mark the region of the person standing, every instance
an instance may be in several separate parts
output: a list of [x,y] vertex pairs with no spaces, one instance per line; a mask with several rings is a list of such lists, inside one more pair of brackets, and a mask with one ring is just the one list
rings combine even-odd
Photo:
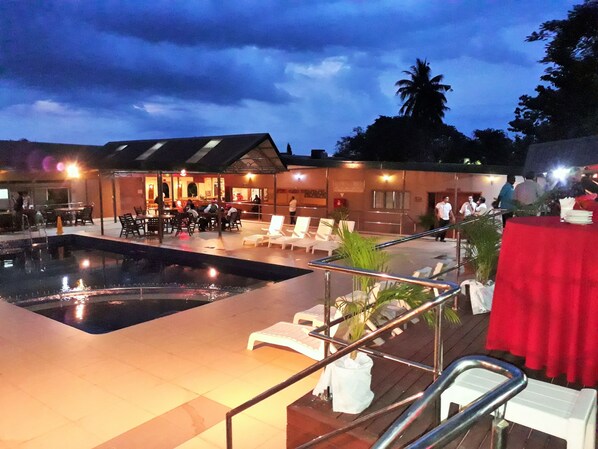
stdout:
[[505,209],[509,212],[502,214],[503,229],[506,225],[507,220],[513,217],[513,210],[515,206],[513,200],[514,190],[513,186],[516,180],[515,175],[509,174],[511,175],[507,175],[507,181],[501,189],[498,197],[496,203],[501,209]]
[[261,201],[260,197],[256,194],[253,200],[253,204],[251,211],[256,214],[257,218],[257,219],[261,219]]
[[289,203],[290,224],[295,225],[296,221],[297,201],[293,195]]
[[478,200],[474,213],[475,216],[480,216],[486,214],[488,210],[485,197],[481,196]]
[[22,230],[23,224],[24,199],[23,193],[18,191],[18,194],[14,201],[13,208],[15,212],[15,226],[17,230]]
[[530,171],[525,174],[525,178],[523,182],[516,185],[514,189],[514,199],[523,205],[529,205],[534,203],[543,195],[543,190],[540,186],[535,180],[535,173],[532,171]]
[[476,205],[474,201],[472,196],[469,196],[467,200],[461,207],[459,211],[459,212],[463,217],[465,219],[470,216],[475,212]]
[[[449,197],[445,196],[440,202],[435,205],[435,211],[436,217],[438,221],[439,227],[443,227],[448,225],[451,221],[455,222],[455,218],[453,213],[451,204],[449,202]],[[445,242],[446,230],[439,233],[435,238],[436,241],[440,240],[441,242]]]

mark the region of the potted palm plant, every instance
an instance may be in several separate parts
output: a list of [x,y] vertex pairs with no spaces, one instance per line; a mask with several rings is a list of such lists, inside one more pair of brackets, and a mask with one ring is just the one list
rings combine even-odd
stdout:
[[[343,316],[348,316],[346,334],[349,342],[357,341],[364,336],[369,325],[377,319],[381,311],[392,301],[401,299],[414,309],[430,298],[430,293],[421,286],[396,283],[377,283],[374,278],[367,276],[353,276],[353,292],[337,301],[336,308]],[[333,411],[347,413],[359,413],[369,406],[374,396],[370,388],[373,360],[363,352],[356,351],[328,365],[313,393],[319,394],[329,387],[332,393]],[[355,232],[350,232],[346,229],[337,229],[341,244],[338,252],[349,266],[376,272],[388,272],[389,254],[377,248],[374,239],[365,237]],[[459,319],[451,309],[446,309],[446,317],[453,322]],[[429,313],[425,317],[428,322],[434,322],[433,314]]]
[[490,311],[494,289],[493,279],[496,273],[502,235],[500,230],[501,224],[494,216],[484,215],[478,217],[474,220],[466,221],[461,225],[461,232],[465,239],[465,255],[474,269],[475,279],[467,281],[465,285],[469,285],[469,293],[474,314]]

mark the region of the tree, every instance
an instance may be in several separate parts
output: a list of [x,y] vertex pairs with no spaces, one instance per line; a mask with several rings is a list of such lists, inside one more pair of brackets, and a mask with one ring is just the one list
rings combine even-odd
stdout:
[[515,111],[515,119],[509,123],[509,130],[524,135],[528,142],[555,140],[598,134],[598,0],[586,0],[583,4],[577,5],[568,13],[567,19],[544,22],[538,31],[527,37],[527,42],[546,41],[546,55],[540,62],[548,66],[540,79],[545,83],[535,87],[536,96],[524,95],[520,97],[519,107]]
[[360,128],[354,128],[352,136],[343,137],[337,142],[335,156],[356,160],[361,160],[431,162],[443,162],[446,155],[456,152],[456,148],[465,144],[468,139],[453,127],[443,124],[430,124],[424,127],[419,125],[414,118],[406,116],[397,116],[393,117],[381,116],[364,130]]
[[396,95],[399,95],[403,104],[400,110],[401,115],[412,117],[418,122],[422,124],[433,124],[442,123],[445,111],[450,110],[446,105],[447,100],[444,93],[451,90],[451,85],[441,84],[444,76],[440,74],[430,79],[431,71],[428,61],[417,58],[415,65],[408,71],[402,71],[410,78],[398,80],[395,84],[398,88]]

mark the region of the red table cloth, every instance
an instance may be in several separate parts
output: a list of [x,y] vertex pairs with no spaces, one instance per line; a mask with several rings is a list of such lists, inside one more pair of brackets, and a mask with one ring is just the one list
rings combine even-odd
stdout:
[[507,351],[515,355],[525,357],[525,366],[534,369],[546,369],[546,376],[553,377],[565,373],[569,382],[580,382],[587,386],[595,386],[598,379],[598,215],[594,224],[584,225],[561,223],[558,217],[522,217],[509,220],[505,229],[500,254],[489,328],[486,345],[487,349]]

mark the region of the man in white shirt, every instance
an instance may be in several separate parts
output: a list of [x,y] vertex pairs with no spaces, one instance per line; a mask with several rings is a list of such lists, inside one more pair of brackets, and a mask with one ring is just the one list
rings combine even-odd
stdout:
[[476,216],[484,215],[488,210],[488,208],[486,204],[486,199],[482,196],[478,199],[476,208],[474,214]]
[[466,218],[470,216],[474,213],[476,206],[472,196],[469,196],[467,200],[462,206],[459,212],[463,217],[464,218]]
[[221,226],[223,231],[225,229],[227,225],[230,226],[231,222],[231,221],[237,212],[237,209],[231,204],[226,204],[225,207],[226,213],[222,220]]
[[522,205],[527,205],[535,203],[542,195],[543,191],[539,184],[534,180],[536,174],[532,171],[525,174],[525,180],[521,183],[517,184],[514,189],[514,194],[513,198],[517,201]]
[[[445,196],[442,201],[436,204],[435,208],[435,212],[439,225],[439,227],[443,227],[447,225],[452,221],[454,222],[455,218],[453,213],[451,204],[449,202],[449,197]],[[440,240],[441,242],[445,242],[446,230],[438,234],[435,238],[436,241]]]

